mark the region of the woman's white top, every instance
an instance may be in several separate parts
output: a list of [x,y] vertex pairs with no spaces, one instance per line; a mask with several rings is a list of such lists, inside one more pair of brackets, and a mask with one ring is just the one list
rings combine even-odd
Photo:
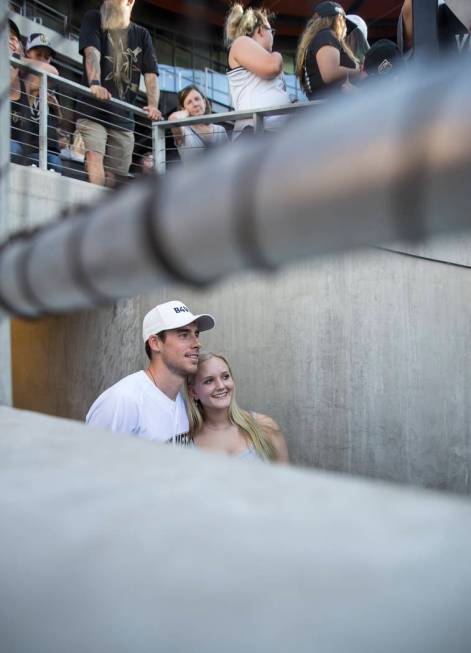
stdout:
[[[242,67],[238,67],[228,71],[227,74],[233,106],[236,111],[241,111],[280,106],[290,104],[290,99],[287,92],[283,73],[272,79],[263,79],[252,72]],[[264,129],[273,130],[279,128],[287,118],[284,116],[272,116],[264,118]],[[254,125],[252,120],[243,120],[236,123],[234,130],[234,136],[245,127]]]
[[207,149],[226,143],[228,139],[227,133],[225,129],[222,125],[215,124],[211,124],[212,132],[206,133],[202,133],[198,132],[193,128],[189,126],[185,126],[179,127],[184,134],[176,139],[176,143],[178,151],[182,161],[188,161],[196,158]]

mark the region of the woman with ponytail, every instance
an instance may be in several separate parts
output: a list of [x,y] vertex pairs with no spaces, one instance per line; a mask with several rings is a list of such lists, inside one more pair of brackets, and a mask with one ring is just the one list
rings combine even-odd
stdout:
[[190,433],[196,446],[210,450],[218,451],[249,460],[288,462],[288,453],[284,438],[276,422],[269,417],[240,409],[235,400],[235,385],[230,367],[226,359],[218,353],[200,354],[196,374],[188,379],[186,389],[187,410],[190,424]]
[[301,37],[297,52],[296,73],[301,85],[309,100],[323,99],[328,91],[342,87],[361,74],[356,58],[345,41],[347,30],[346,15],[341,5],[335,2],[325,1],[315,7],[314,13]]
[[[225,41],[229,51],[228,58],[229,70],[227,74],[233,105],[236,111],[258,109],[289,104],[290,100],[283,76],[283,60],[280,52],[273,52],[274,29],[270,25],[270,15],[266,9],[244,8],[241,4],[235,3],[226,17],[225,32]],[[276,129],[284,120],[284,116],[271,116],[264,119],[265,130]],[[253,129],[253,122],[250,120],[237,122],[233,134],[238,135],[244,129]]]

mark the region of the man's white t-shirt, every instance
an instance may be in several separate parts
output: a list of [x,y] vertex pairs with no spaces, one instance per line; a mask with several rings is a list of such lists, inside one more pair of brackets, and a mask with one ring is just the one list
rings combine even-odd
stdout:
[[86,417],[86,423],[116,432],[129,433],[146,439],[162,442],[173,441],[184,444],[188,441],[189,424],[183,397],[180,392],[174,402],[151,381],[143,370],[125,377],[103,392],[92,405]]

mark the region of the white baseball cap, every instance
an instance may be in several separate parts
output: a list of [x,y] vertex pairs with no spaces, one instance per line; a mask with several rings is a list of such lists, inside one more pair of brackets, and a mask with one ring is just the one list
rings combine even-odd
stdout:
[[51,53],[51,56],[55,56],[55,51],[51,44],[50,40],[45,34],[41,33],[33,33],[28,37],[25,48],[25,51],[28,52],[32,49],[38,47],[43,47],[49,49]]
[[363,18],[357,15],[353,14],[349,14],[346,16],[348,32],[352,31],[357,28],[363,35],[366,41],[368,42],[368,29],[367,24]]
[[180,328],[192,323],[196,322],[200,331],[205,331],[214,328],[215,322],[213,316],[206,314],[195,315],[186,307],[184,303],[178,300],[173,300],[156,306],[145,315],[143,322],[143,339],[145,343],[150,336],[160,333],[165,330]]

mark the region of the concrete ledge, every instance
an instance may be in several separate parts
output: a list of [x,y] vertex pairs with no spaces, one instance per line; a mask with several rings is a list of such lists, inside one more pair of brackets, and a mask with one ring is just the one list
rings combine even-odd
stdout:
[[2,650],[18,653],[148,652],[153,651],[196,653],[284,652],[309,653],[468,653],[471,645],[471,622],[469,618],[471,523],[470,501],[334,475],[237,461],[196,451],[179,450],[97,430],[76,423],[0,407],[0,516],[2,527],[0,554],[0,623]]
[[10,218],[9,225],[11,231],[27,228],[32,228],[45,223],[53,221],[65,210],[81,204],[96,202],[107,190],[101,187],[82,181],[66,177],[51,171],[46,172],[34,167],[11,164],[10,179]]

